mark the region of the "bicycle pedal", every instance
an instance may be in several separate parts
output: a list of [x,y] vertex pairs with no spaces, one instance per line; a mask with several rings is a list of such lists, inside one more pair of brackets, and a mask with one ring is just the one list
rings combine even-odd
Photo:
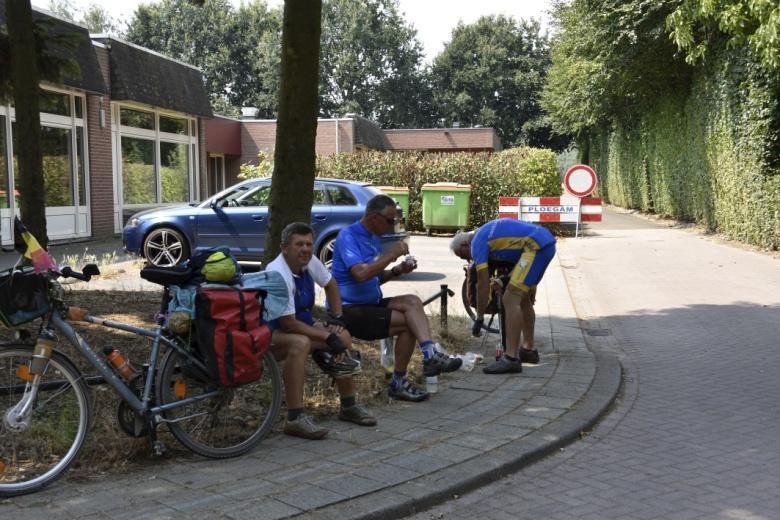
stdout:
[[153,442],[153,452],[155,456],[162,456],[166,453],[167,449],[167,448],[164,442],[158,440]]

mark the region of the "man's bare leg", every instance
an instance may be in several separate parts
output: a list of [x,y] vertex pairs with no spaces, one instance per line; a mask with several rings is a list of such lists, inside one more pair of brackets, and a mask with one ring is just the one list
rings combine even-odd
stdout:
[[518,357],[521,338],[522,333],[525,329],[525,321],[522,307],[521,307],[524,295],[517,287],[509,286],[503,294],[502,301],[506,318],[505,323],[506,329],[506,353],[511,357]]
[[[414,295],[403,295],[391,298],[387,306],[391,310],[401,313],[404,318],[405,328],[412,333],[413,337],[419,342],[423,342],[431,339],[431,333],[429,324],[420,298]],[[394,322],[391,321],[391,328]]]

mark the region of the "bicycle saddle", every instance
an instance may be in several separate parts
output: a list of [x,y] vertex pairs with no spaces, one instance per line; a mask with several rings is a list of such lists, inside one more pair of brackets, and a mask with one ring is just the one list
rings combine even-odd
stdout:
[[156,267],[148,266],[141,269],[140,274],[141,278],[148,281],[162,286],[179,285],[184,285],[192,278],[193,273],[191,268],[173,267]]

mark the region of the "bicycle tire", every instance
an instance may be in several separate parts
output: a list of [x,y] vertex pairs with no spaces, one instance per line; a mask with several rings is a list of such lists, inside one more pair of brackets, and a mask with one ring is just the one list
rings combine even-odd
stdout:
[[[476,311],[470,304],[468,298],[468,281],[466,278],[463,282],[461,292],[462,302],[469,317],[473,322],[476,318]],[[487,325],[491,322],[491,316],[485,315],[485,321],[482,325],[483,330],[492,333],[498,333],[500,328]],[[496,323],[498,321],[494,319],[492,322]]]
[[35,492],[50,484],[64,473],[76,458],[83,446],[91,422],[92,408],[88,389],[78,369],[64,354],[54,351],[43,375],[30,421],[19,430],[10,426],[5,414],[21,399],[28,374],[18,367],[28,366],[33,353],[32,345],[10,344],[0,347],[0,497],[9,497]]
[[219,396],[167,411],[164,417],[173,436],[183,445],[192,451],[206,457],[219,459],[239,456],[254,448],[271,429],[279,413],[282,397],[282,379],[278,365],[269,350],[263,357],[263,375],[260,380],[234,388],[220,388],[214,381],[207,381],[186,369],[180,369],[185,357],[176,350],[168,350],[162,362],[157,387],[157,402],[161,405],[169,404],[185,397],[196,395],[219,388]]

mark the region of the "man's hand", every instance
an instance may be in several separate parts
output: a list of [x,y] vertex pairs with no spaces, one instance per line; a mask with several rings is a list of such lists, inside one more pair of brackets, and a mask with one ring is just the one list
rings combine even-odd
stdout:
[[404,274],[414,271],[417,267],[417,263],[415,259],[411,256],[406,258],[402,263],[398,265],[398,267],[401,273]]
[[480,317],[480,318],[475,319],[473,324],[472,327],[471,332],[473,336],[478,337],[480,336],[481,329],[483,328],[484,321],[484,317]]
[[329,348],[332,355],[337,356],[347,351],[347,347],[342,341],[336,333],[332,333],[327,336],[326,343]]
[[337,315],[330,316],[326,321],[327,328],[333,332],[339,333],[342,330],[346,329],[346,325],[343,320],[343,316],[341,314]]
[[399,240],[393,244],[388,253],[391,257],[395,260],[404,255],[408,254],[409,251],[408,246],[404,241]]

